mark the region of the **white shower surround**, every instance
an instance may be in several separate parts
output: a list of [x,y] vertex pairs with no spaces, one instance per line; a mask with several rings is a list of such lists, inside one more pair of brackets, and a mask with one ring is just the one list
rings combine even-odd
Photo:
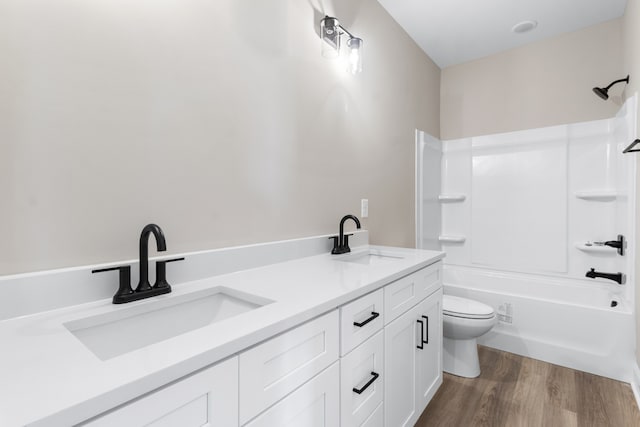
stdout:
[[[635,137],[637,95],[628,100],[616,118],[443,142],[442,173],[442,195],[466,195],[462,200],[442,203],[442,236],[460,237],[461,243],[443,240],[441,245],[448,255],[445,259],[445,293],[472,298],[490,305],[502,313],[509,303],[512,313],[511,323],[503,322],[478,341],[482,344],[557,364],[628,382],[632,379],[635,345],[634,305],[635,203],[635,158],[621,152]],[[613,250],[595,250],[583,244],[589,241],[614,240],[619,233],[628,238],[627,253],[622,257]],[[605,279],[585,279],[585,273],[592,267],[601,272],[625,272],[628,280],[624,286]]]

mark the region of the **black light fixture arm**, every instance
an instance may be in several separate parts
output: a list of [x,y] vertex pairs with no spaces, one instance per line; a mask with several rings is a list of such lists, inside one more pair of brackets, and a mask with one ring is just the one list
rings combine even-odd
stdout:
[[344,27],[341,24],[338,26],[340,30],[346,34],[351,38],[355,38],[355,36],[351,33]]

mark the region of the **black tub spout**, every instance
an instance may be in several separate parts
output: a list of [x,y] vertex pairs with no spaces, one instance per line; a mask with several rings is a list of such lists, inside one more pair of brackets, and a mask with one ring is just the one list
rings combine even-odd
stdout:
[[624,284],[626,280],[626,276],[621,272],[615,273],[607,273],[595,271],[592,267],[586,274],[585,276],[593,279],[598,278],[602,278],[614,281],[620,284]]

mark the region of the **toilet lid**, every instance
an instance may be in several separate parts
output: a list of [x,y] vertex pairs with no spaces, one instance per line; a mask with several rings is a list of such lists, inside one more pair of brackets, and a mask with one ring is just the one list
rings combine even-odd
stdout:
[[477,319],[486,319],[494,316],[494,311],[492,307],[474,300],[448,295],[443,295],[443,314],[458,317]]

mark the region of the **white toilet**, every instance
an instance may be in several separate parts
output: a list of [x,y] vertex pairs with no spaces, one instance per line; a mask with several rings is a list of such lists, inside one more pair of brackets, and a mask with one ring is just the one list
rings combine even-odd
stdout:
[[474,378],[480,375],[480,370],[477,346],[477,338],[491,330],[497,321],[497,317],[492,307],[474,300],[448,295],[443,295],[443,345],[444,349],[443,360],[443,371],[462,377]]

